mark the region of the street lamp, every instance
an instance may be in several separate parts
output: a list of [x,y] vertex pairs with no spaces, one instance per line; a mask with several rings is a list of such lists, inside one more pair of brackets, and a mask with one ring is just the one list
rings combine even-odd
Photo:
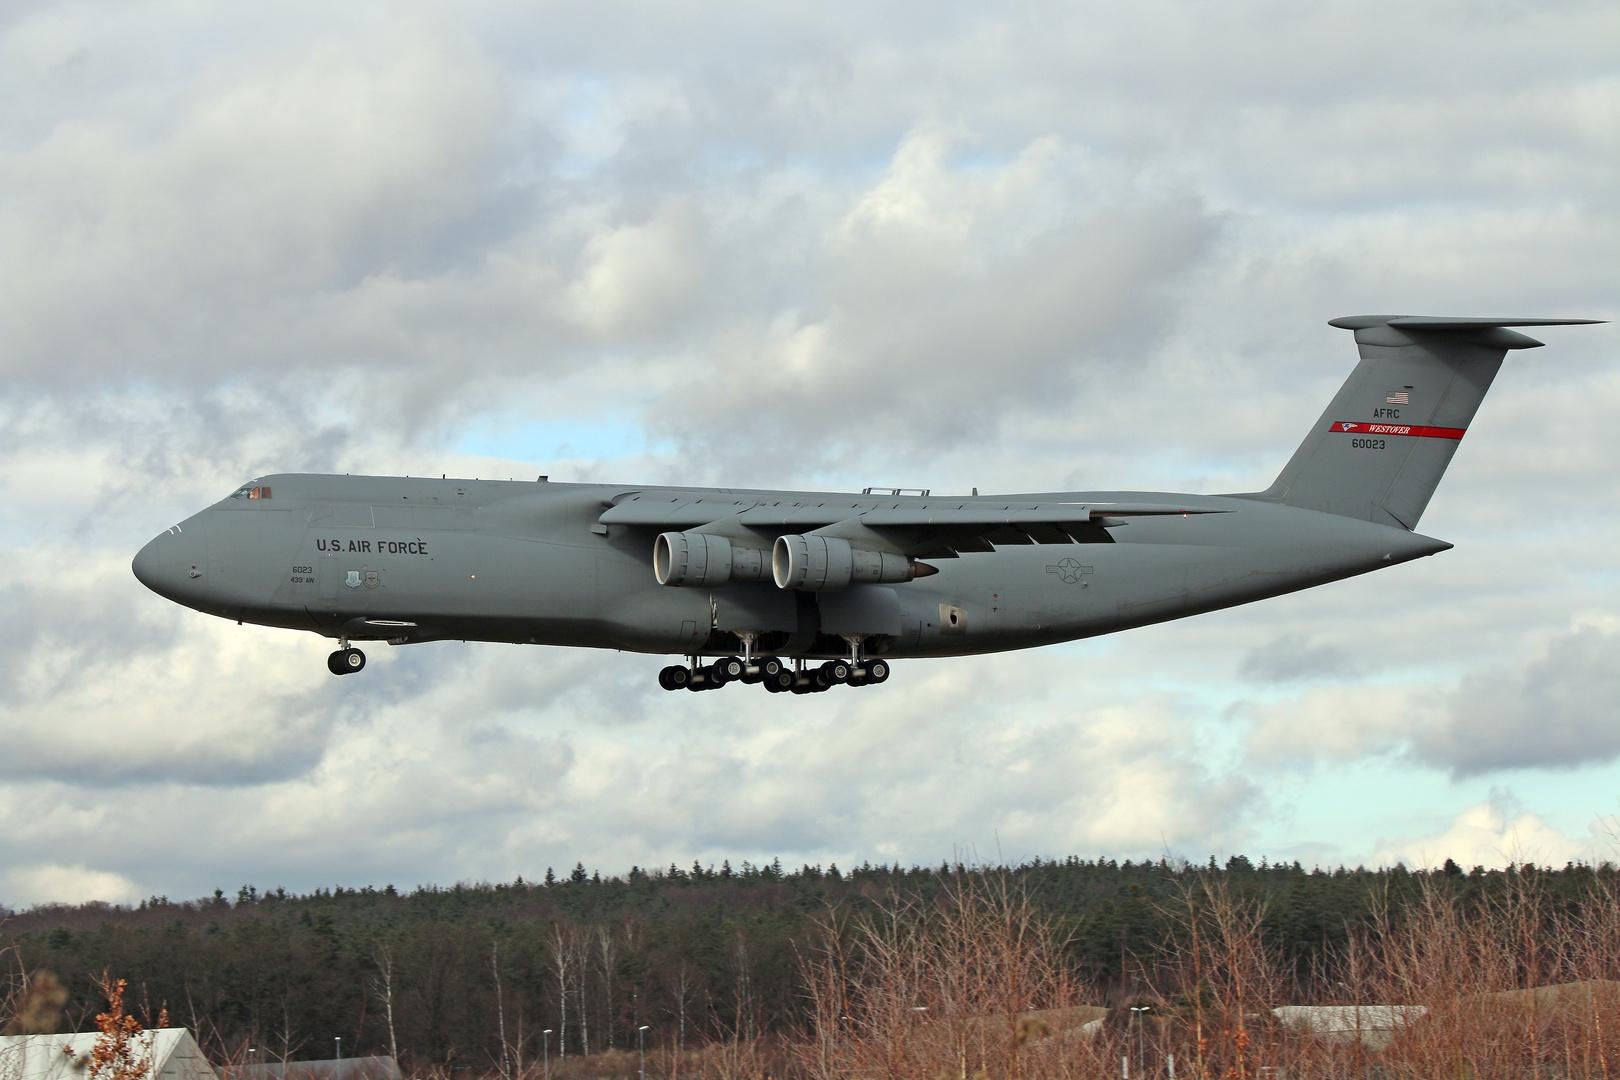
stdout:
[[1152,1006],[1130,1006],[1130,1011],[1135,1014],[1135,1019],[1138,1030],[1138,1072],[1145,1077],[1145,1072],[1143,1042],[1144,1037],[1142,1024],[1143,1018],[1141,1014],[1149,1010]]
[[334,1080],[341,1080],[341,1037],[334,1037],[336,1068],[334,1072]]
[[553,1033],[553,1029],[543,1029],[543,1076],[544,1080],[549,1080],[549,1036]]
[[645,1080],[645,1068],[644,1035],[645,1031],[649,1029],[649,1025],[641,1025],[638,1030],[639,1080]]

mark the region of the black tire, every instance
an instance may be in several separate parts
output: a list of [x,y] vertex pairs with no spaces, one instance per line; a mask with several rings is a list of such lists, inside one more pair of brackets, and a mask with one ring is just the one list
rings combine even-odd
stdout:
[[[689,669],[680,665],[673,665],[664,669],[660,676],[661,685],[665,685],[666,689],[677,690],[688,687],[691,682],[691,673]],[[667,674],[668,679],[667,684],[663,681]]]
[[761,674],[768,681],[772,677],[785,669],[785,665],[780,658],[773,656],[767,656],[759,659],[757,663]]
[[847,660],[831,660],[822,665],[821,673],[828,682],[834,684],[846,683],[850,679],[852,672],[852,666]]
[[712,667],[713,671],[722,677],[717,679],[717,683],[740,680],[745,674],[746,668],[741,659],[735,656],[730,656],[717,661]]
[[867,671],[866,682],[870,684],[879,684],[884,682],[889,678],[891,671],[890,665],[884,660],[878,659],[870,661],[867,665]]
[[791,691],[794,687],[795,679],[793,673],[778,663],[774,673],[764,677],[764,682],[768,690],[774,693]]
[[335,651],[329,658],[329,669],[336,674],[343,675],[359,672],[365,667],[366,661],[364,653],[360,649],[351,648]]

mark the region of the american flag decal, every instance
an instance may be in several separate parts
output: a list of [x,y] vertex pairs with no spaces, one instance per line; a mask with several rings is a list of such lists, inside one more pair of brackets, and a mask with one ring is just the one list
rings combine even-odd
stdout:
[[1405,390],[1389,392],[1386,397],[1386,403],[1390,405],[1410,405],[1410,396],[1409,391]]

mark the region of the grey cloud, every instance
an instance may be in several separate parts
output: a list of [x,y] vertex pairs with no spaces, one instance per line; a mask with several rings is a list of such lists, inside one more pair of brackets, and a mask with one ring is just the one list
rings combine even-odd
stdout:
[[1266,682],[1286,682],[1312,679],[1353,677],[1361,672],[1357,660],[1339,646],[1328,643],[1314,643],[1303,635],[1284,635],[1250,650],[1244,657],[1239,670],[1244,677]]
[[1550,641],[1545,656],[1516,671],[1481,672],[1465,678],[1441,720],[1415,737],[1413,754],[1424,763],[1451,770],[1458,777],[1509,769],[1562,768],[1614,760],[1620,753],[1620,664],[1616,663],[1620,632],[1590,625]]

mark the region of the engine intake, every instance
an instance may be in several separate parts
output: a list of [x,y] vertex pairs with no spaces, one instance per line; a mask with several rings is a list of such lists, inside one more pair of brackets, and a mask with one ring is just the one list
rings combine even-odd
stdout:
[[734,545],[727,537],[695,532],[668,532],[659,535],[654,542],[653,565],[656,579],[662,586],[713,587],[732,581],[764,581],[770,575],[766,555],[762,549]]
[[774,581],[779,588],[816,592],[840,591],[852,584],[900,583],[935,571],[902,555],[855,548],[846,540],[817,534],[794,534],[778,537],[773,548],[771,564]]

